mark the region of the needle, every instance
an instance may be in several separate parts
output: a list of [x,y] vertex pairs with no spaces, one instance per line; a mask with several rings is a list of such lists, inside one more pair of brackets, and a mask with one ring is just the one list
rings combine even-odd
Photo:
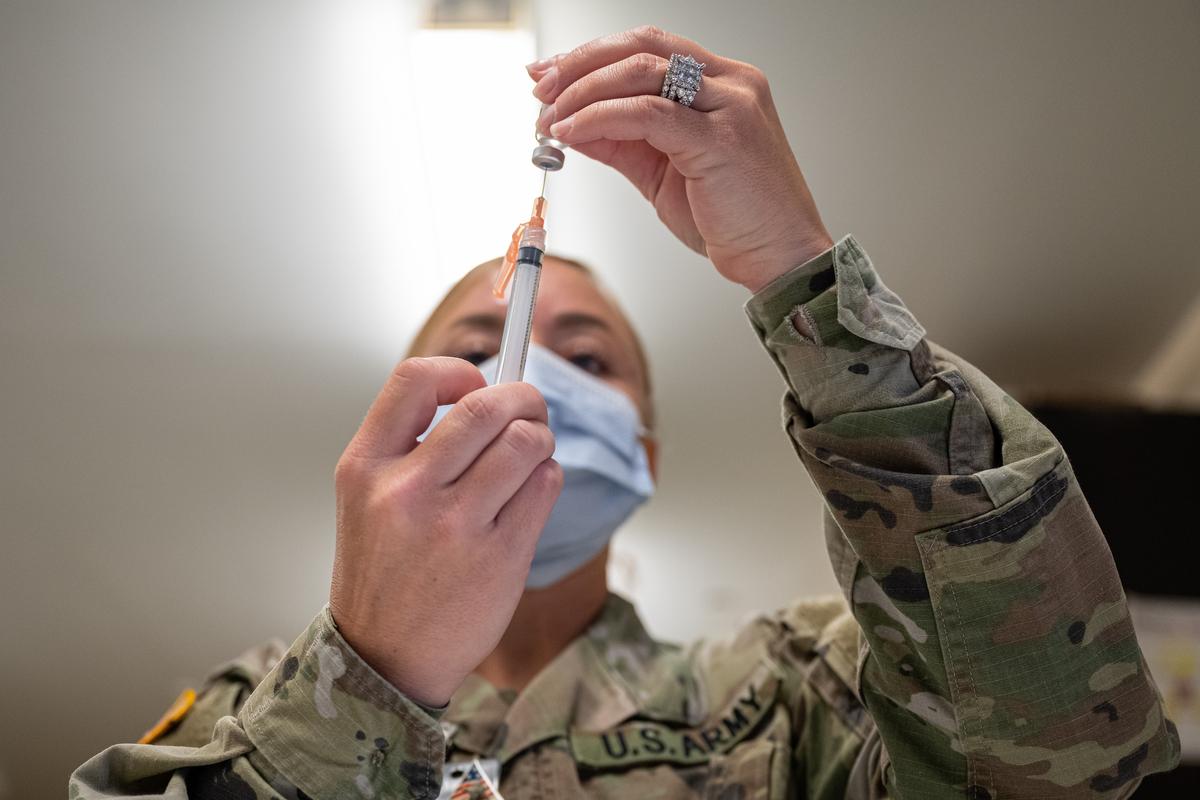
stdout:
[[540,193],[540,197],[544,198],[545,194],[546,188],[549,172],[548,170],[543,170],[543,180]]

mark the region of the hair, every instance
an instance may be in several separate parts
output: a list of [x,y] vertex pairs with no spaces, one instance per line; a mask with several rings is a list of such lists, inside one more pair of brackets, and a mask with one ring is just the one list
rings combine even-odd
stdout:
[[[546,258],[555,260],[584,274],[611,304],[631,335],[645,391],[645,425],[653,429],[656,417],[653,399],[650,365],[641,338],[629,318],[615,298],[599,280],[592,269],[578,260],[547,253]],[[497,258],[482,263],[471,269],[449,289],[426,319],[414,337],[405,356],[414,357],[427,351],[429,335],[436,325],[448,312],[455,302],[482,277],[494,271],[500,266],[502,259]]]

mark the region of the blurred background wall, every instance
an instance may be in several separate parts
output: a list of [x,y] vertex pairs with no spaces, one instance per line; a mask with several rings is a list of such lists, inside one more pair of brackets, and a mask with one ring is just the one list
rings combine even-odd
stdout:
[[[537,4],[515,29],[425,30],[426,9],[399,1],[141,3],[0,0],[0,798],[60,797],[69,769],[109,743],[137,738],[184,686],[196,685],[210,666],[269,636],[294,637],[324,602],[333,547],[332,466],[380,384],[438,294],[472,264],[499,252],[536,191],[538,175],[527,165],[536,106],[521,64],[601,35],[650,21],[765,69],[795,150],[835,237],[852,231],[934,336],[1016,392],[1113,398],[1171,406],[1200,405],[1200,266],[1195,235],[1200,214],[1200,5],[1195,2],[883,3],[630,0]],[[753,610],[778,606],[798,595],[836,591],[819,533],[819,505],[778,426],[781,384],[740,311],[745,295],[670,237],[640,196],[616,176],[572,153],[551,186],[551,248],[593,263],[640,323],[655,368],[663,446],[660,495],[617,537],[613,581],[638,601],[653,632],[675,640],[725,631]]]

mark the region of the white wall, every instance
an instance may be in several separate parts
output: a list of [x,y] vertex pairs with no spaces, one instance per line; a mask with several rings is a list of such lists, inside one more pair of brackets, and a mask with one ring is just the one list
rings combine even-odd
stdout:
[[[494,189],[511,162],[494,155],[500,140],[520,165],[529,154],[506,125],[466,108],[455,118],[430,120],[414,84],[430,65],[411,60],[408,6],[391,2],[155,3],[0,2],[0,503],[4,549],[0,562],[0,797],[56,796],[71,767],[109,742],[134,737],[211,665],[266,636],[293,637],[324,601],[332,547],[331,467],[392,362],[457,266],[419,261],[412,242],[442,230],[451,194],[429,196],[428,131],[446,131],[452,150],[479,178],[457,188],[492,199],[462,229],[499,249],[531,191]],[[835,236],[852,230],[936,337],[1011,385],[1061,391],[1119,390],[1130,383],[1200,289],[1193,233],[1200,206],[1200,103],[1200,8],[1197,4],[747,3],[606,0],[602,3],[543,3],[537,16],[542,54],[645,21],[679,31],[767,70],[792,141]],[[661,493],[618,539],[616,579],[638,598],[654,631],[676,639],[727,628],[749,611],[835,588],[820,543],[817,500],[778,429],[780,382],[743,320],[741,293],[662,232],[645,202],[619,179],[573,153],[552,186],[551,246],[593,263],[627,303],[648,341],[662,411],[663,469]],[[511,108],[532,120],[533,102],[518,91]]]

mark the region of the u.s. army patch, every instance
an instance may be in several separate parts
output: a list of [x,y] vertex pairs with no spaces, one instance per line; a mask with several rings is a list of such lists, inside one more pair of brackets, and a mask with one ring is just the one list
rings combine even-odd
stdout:
[[570,747],[578,764],[595,769],[623,768],[645,763],[671,763],[693,765],[705,763],[715,754],[726,752],[748,735],[770,711],[780,683],[772,670],[762,670],[742,687],[727,706],[705,725],[694,728],[680,728],[646,720],[635,720],[601,733],[570,732]]

